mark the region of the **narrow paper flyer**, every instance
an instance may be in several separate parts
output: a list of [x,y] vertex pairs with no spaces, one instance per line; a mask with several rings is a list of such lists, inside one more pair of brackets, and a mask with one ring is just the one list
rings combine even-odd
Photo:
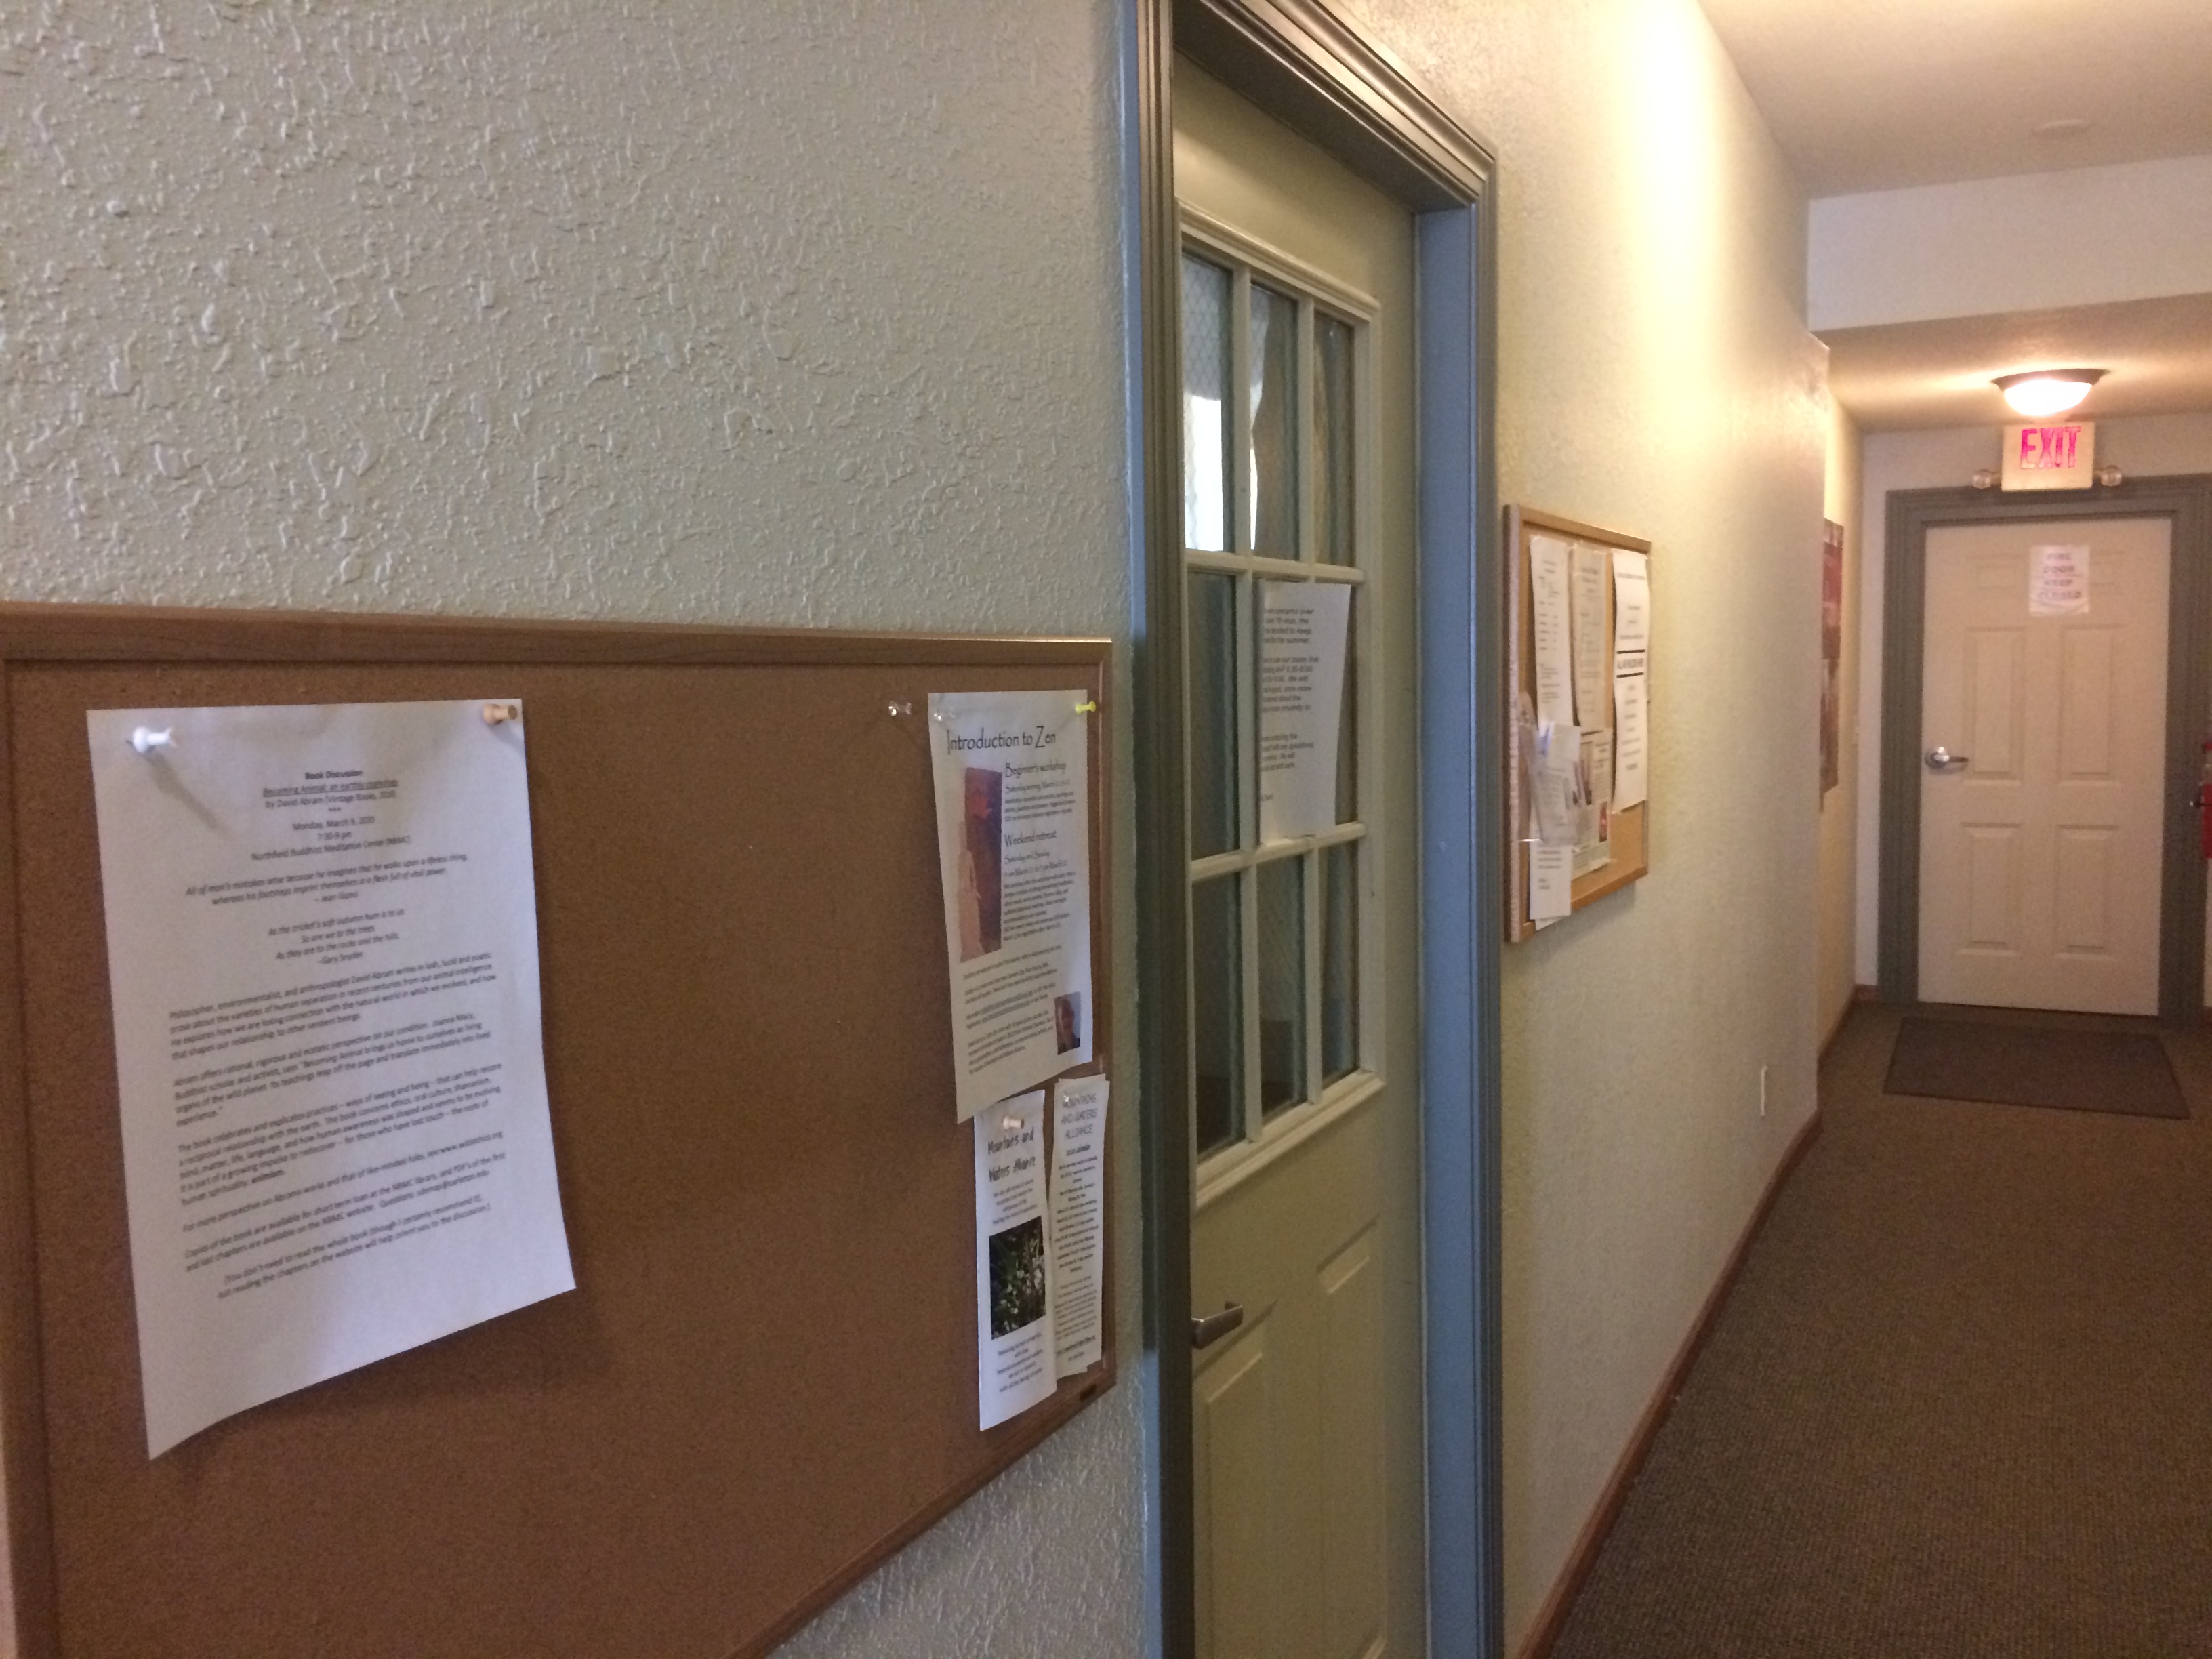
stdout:
[[1647,793],[1648,740],[1645,675],[1619,678],[1614,681],[1614,701],[1617,723],[1613,740],[1613,808],[1620,811],[1644,802]]
[[938,836],[949,962],[957,1118],[964,1121],[991,1104],[1092,1059],[1087,735],[1086,695],[1071,691],[934,694],[929,699]]
[[1259,766],[1261,839],[1270,842],[1321,833],[1337,823],[1337,790],[1341,715],[1352,591],[1345,583],[1268,581],[1259,584],[1261,609]]
[[1571,547],[1568,543],[1538,534],[1530,538],[1530,585],[1537,719],[1559,727],[1575,725],[1570,589]]
[[1649,555],[1627,550],[1615,550],[1613,554],[1614,592],[1613,672],[1617,679],[1643,674],[1650,645],[1650,617]]
[[1573,678],[1576,721],[1586,730],[1607,726],[1611,717],[1605,701],[1607,687],[1609,659],[1606,611],[1607,561],[1606,549],[1577,543],[1571,553],[1571,599]]
[[1056,1387],[1044,1137],[1045,1093],[1037,1091],[995,1104],[975,1118],[977,1319],[980,1427],[988,1429],[1051,1396]]
[[1059,1080],[1054,1091],[1049,1202],[1057,1376],[1064,1377],[1082,1372],[1097,1363],[1103,1353],[1105,1132],[1109,1085],[1108,1079],[1095,1076]]
[[149,1456],[234,1413],[574,1287],[552,1151],[544,1064],[530,823],[520,719],[487,724],[483,702],[93,711],[88,717],[103,884],[133,1271]]

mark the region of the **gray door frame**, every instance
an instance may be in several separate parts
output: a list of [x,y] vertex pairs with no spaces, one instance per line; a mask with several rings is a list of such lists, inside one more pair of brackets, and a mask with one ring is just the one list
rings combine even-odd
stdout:
[[1189,1279],[1192,1188],[1187,1000],[1179,277],[1170,89],[1177,52],[1414,211],[1417,240],[1422,964],[1425,1345],[1430,1653],[1438,1659],[1501,1659],[1504,1652],[1499,1282],[1498,994],[1501,951],[1502,583],[1493,447],[1497,203],[1493,155],[1356,28],[1316,0],[1122,0],[1125,228],[1137,841],[1146,1379],[1152,1404],[1146,1458],[1150,1646],[1163,1659],[1191,1655],[1195,1644]]
[[2034,521],[2164,518],[2171,526],[2172,583],[2170,592],[2160,957],[2160,1018],[2170,1025],[2195,1024],[2203,1018],[2205,871],[2190,801],[2198,780],[2200,740],[2212,733],[2212,674],[2205,658],[2212,641],[2212,474],[2132,479],[2113,487],[1997,498],[1967,487],[1890,492],[1886,514],[1878,958],[1879,990],[1883,1001],[1911,1003],[1918,1000],[1922,706],[1927,536],[1931,528]]

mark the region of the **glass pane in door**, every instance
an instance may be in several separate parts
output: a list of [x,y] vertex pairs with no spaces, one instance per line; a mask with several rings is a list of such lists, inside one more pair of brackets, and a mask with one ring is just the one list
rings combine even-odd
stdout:
[[1322,1042],[1324,1084],[1333,1083],[1358,1068],[1359,1050],[1358,1012],[1359,999],[1358,874],[1358,845],[1355,842],[1327,848],[1322,854]]
[[1232,875],[1195,884],[1191,890],[1193,1030],[1196,1150],[1201,1155],[1241,1138],[1244,1072],[1238,876]]
[[1304,856],[1273,860],[1258,869],[1260,1060],[1261,1104],[1264,1115],[1304,1099],[1306,1030]]
[[1327,562],[1348,566],[1354,562],[1354,528],[1352,327],[1339,319],[1319,314],[1316,325],[1316,540],[1319,557]]
[[1297,303],[1255,283],[1250,289],[1249,347],[1251,382],[1252,550],[1278,557],[1297,558]]
[[1188,549],[1221,551],[1227,544],[1231,410],[1229,405],[1231,281],[1229,270],[1186,254],[1182,264],[1182,350],[1183,391],[1184,541]]
[[1335,819],[1340,825],[1358,820],[1358,686],[1361,665],[1359,622],[1363,592],[1354,587],[1349,602],[1338,741]]
[[1237,724],[1238,716],[1235,576],[1195,572],[1189,577],[1187,608],[1190,856],[1198,859],[1232,849],[1238,845]]

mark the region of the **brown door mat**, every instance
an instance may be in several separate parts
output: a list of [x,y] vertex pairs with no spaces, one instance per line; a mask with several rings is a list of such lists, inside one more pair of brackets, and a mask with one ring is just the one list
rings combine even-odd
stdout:
[[1902,1020],[1883,1090],[1888,1094],[2185,1119],[2190,1113],[2162,1042],[2151,1034],[2051,1029],[2012,1024],[1909,1017]]

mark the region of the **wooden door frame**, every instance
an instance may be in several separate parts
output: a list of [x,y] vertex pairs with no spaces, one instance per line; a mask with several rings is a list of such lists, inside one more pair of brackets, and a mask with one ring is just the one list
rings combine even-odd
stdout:
[[2165,518],[2171,526],[2171,568],[2162,835],[2159,1015],[2169,1025],[2197,1024],[2203,1019],[2206,872],[2187,799],[2197,785],[2200,739],[2212,731],[2212,674],[2204,659],[2212,641],[2212,474],[2132,479],[2109,488],[1998,497],[1968,487],[1893,491],[1887,497],[1886,515],[1878,956],[1878,987],[1883,1001],[1909,1003],[1918,1000],[1922,707],[1927,538],[1930,529],[2035,521]]
[[1421,951],[1424,1297],[1429,1652],[1438,1659],[1501,1659],[1504,1653],[1499,1271],[1498,1016],[1502,918],[1498,836],[1503,724],[1479,707],[1503,687],[1499,514],[1494,477],[1496,175],[1493,155],[1360,32],[1318,0],[1121,0],[1124,232],[1129,418],[1131,559],[1146,1339],[1148,1623],[1152,1653],[1182,1659],[1195,1648],[1189,1279],[1191,1224],[1183,704],[1179,233],[1170,88],[1178,52],[1416,215]]

